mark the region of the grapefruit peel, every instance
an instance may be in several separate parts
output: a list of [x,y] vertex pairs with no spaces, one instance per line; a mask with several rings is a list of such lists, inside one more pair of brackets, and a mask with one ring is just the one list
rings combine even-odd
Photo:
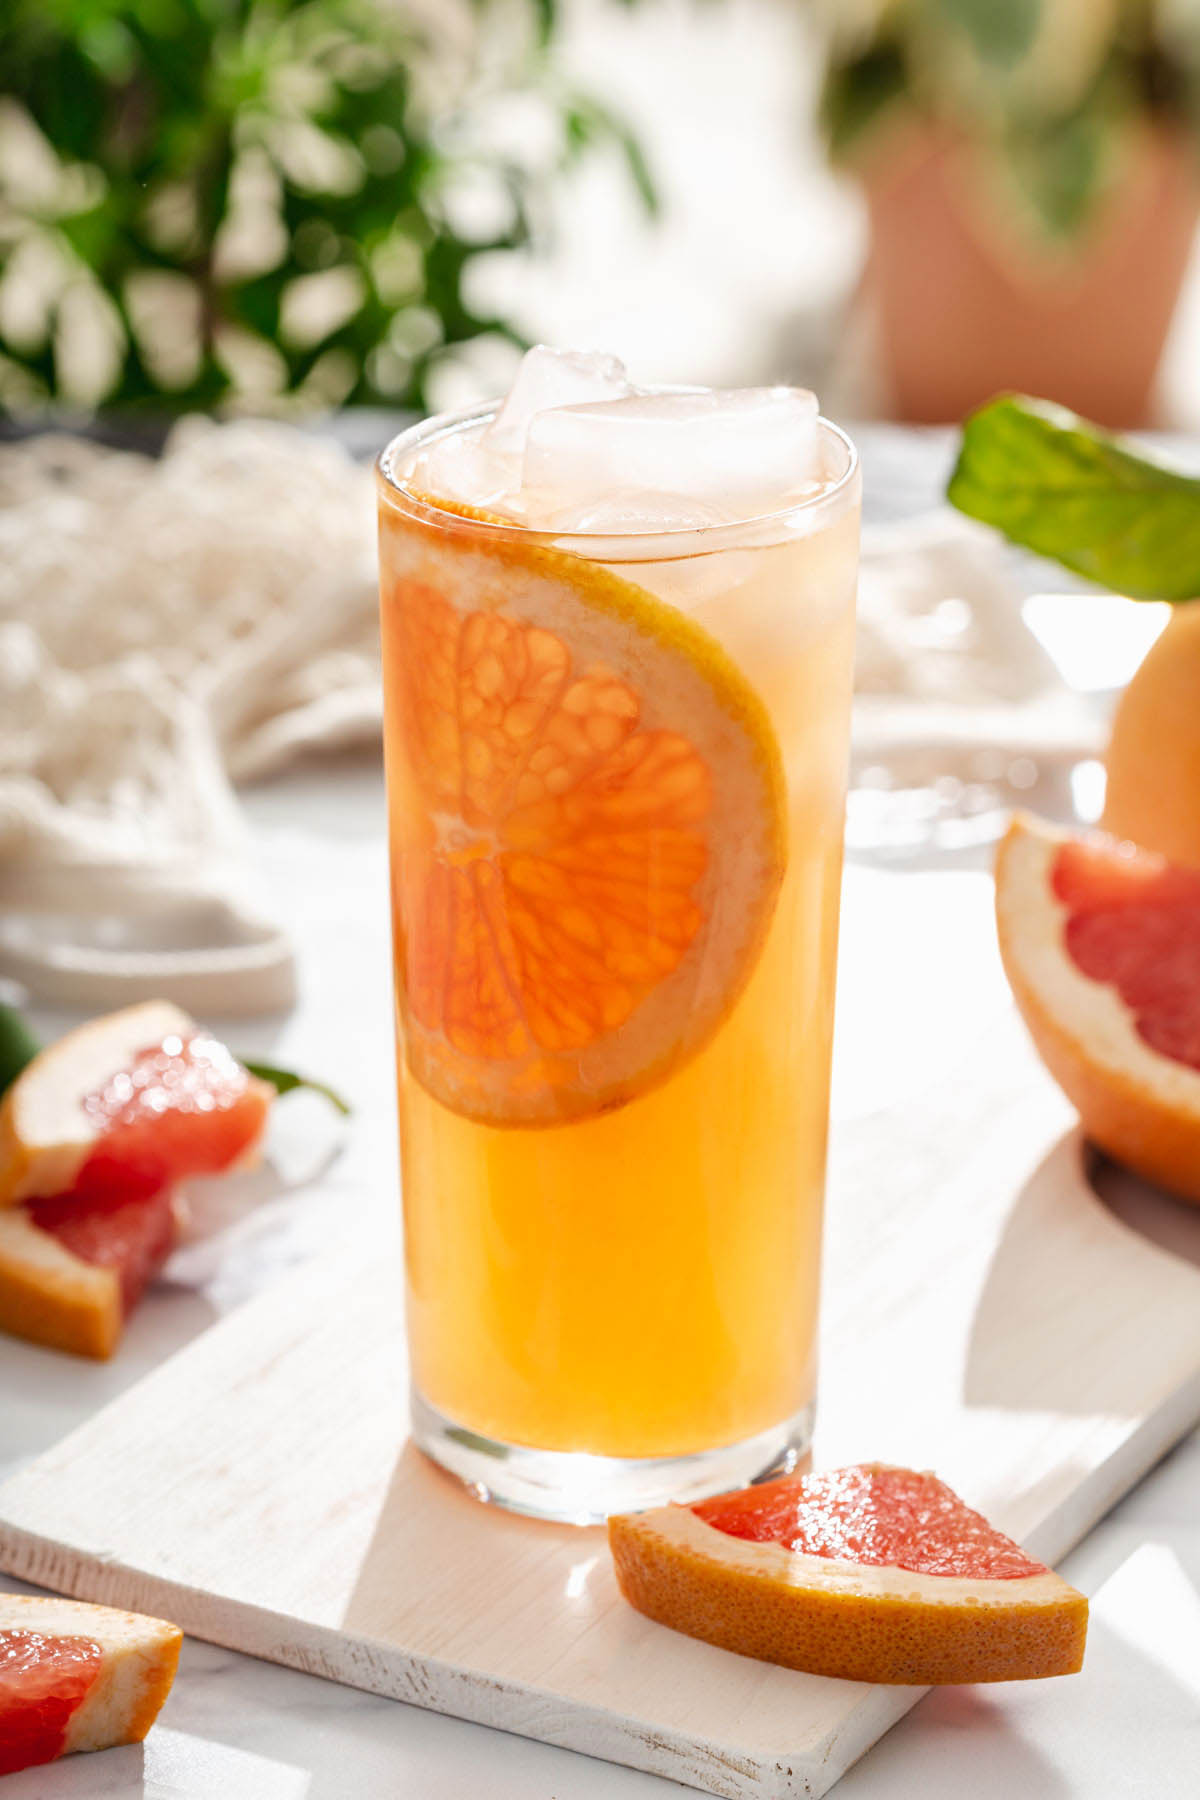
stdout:
[[[1108,862],[1117,881],[1115,897],[1136,909],[1136,884],[1156,882],[1173,869],[1163,858],[1101,833],[1071,833],[1024,814],[1015,817],[999,849],[996,868],[996,913],[1002,961],[1017,1005],[1043,1063],[1078,1112],[1086,1135],[1117,1161],[1180,1197],[1200,1204],[1200,1071],[1153,1048],[1138,1031],[1137,1017],[1113,984],[1091,978],[1078,967],[1067,947],[1066,934],[1073,910],[1055,890],[1055,870],[1064,847],[1078,846],[1095,860],[1098,880]],[[1196,882],[1200,899],[1200,877],[1180,869],[1177,877]]]
[[[864,1682],[925,1686],[1035,1678],[1076,1672],[1082,1663],[1087,1619],[1087,1600],[1051,1571],[1030,1561],[1030,1574],[997,1578],[927,1573],[909,1568],[806,1553],[779,1541],[751,1541],[706,1522],[702,1507],[674,1506],[609,1518],[609,1539],[621,1593],[636,1609],[658,1623],[721,1648],[804,1672]],[[948,1498],[971,1533],[991,1529],[936,1479],[875,1464],[837,1474],[882,1479],[893,1476],[931,1483]],[[720,1500],[754,1507],[762,1491],[751,1488]],[[770,1486],[802,1488],[830,1477],[791,1477]],[[1016,1551],[1012,1542],[993,1532],[992,1537]]]
[[418,532],[383,515],[384,627],[401,694],[400,729],[389,767],[398,823],[394,877],[399,985],[409,1066],[420,1083],[452,1111],[494,1125],[544,1125],[597,1115],[641,1095],[695,1054],[727,1016],[758,960],[781,884],[786,854],[785,783],[778,742],[762,700],[718,642],[686,615],[610,571],[558,550],[454,528],[454,517],[495,525],[491,516],[439,505],[440,526]]

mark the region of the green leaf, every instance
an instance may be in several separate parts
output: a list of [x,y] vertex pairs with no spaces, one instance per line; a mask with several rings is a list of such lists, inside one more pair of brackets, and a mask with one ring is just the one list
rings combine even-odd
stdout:
[[279,1096],[298,1089],[306,1089],[322,1095],[343,1115],[349,1115],[352,1110],[348,1102],[329,1086],[291,1071],[263,1063],[244,1060],[243,1065],[250,1074],[274,1087]]
[[532,7],[538,44],[544,47],[549,45],[555,31],[557,19],[557,8],[555,0],[533,0]]
[[647,214],[656,218],[661,210],[661,203],[654,175],[639,140],[620,112],[597,100],[595,96],[576,93],[565,98],[563,105],[563,125],[567,164],[572,163],[583,154],[607,140],[615,144],[624,162],[633,186]]
[[888,42],[872,45],[848,63],[830,65],[820,97],[820,120],[834,161],[850,156],[881,119],[886,118],[909,93],[909,78],[905,60],[898,45]]
[[1043,0],[940,0],[940,9],[947,21],[962,30],[969,38],[980,60],[1005,68],[1015,65],[1028,53],[1037,34],[1043,8]]
[[[128,337],[105,404],[120,412],[179,411],[237,403],[239,374],[218,353],[224,329],[237,323],[277,341],[279,292],[321,245],[293,235],[308,221],[321,222],[337,260],[365,266],[370,241],[399,230],[425,253],[415,269],[414,290],[393,298],[370,292],[333,339],[354,376],[348,401],[424,407],[433,350],[415,356],[396,390],[378,387],[374,370],[398,309],[417,306],[436,316],[445,347],[469,342],[493,327],[469,303],[476,260],[528,240],[566,156],[521,154],[508,169],[516,223],[484,239],[463,231],[437,197],[474,165],[472,115],[488,105],[495,82],[540,96],[579,156],[616,150],[641,201],[652,211],[657,197],[640,145],[623,122],[584,94],[589,117],[565,118],[577,105],[558,51],[568,11],[561,0],[469,0],[481,21],[495,12],[497,63],[486,81],[457,80],[431,113],[424,71],[441,66],[446,30],[438,10],[372,0],[0,0],[0,87],[28,112],[63,164],[56,193],[29,202],[13,194],[0,230],[0,280],[19,246],[52,228],[66,235],[75,259],[122,314]],[[130,278],[147,268],[184,275],[201,298],[200,367],[189,385],[171,388],[129,330],[123,300]],[[264,272],[214,254],[225,224],[246,226],[248,195],[276,211],[290,241],[277,268]],[[71,369],[47,345],[7,342],[7,363],[27,387],[72,402]],[[74,164],[86,164],[99,199],[65,218]],[[321,147],[335,146],[356,176],[326,192]],[[282,344],[289,388],[304,382],[313,356]],[[508,30],[519,12],[526,29]]]
[[1074,239],[1094,212],[1106,190],[1104,181],[1114,124],[1099,108],[1083,108],[1067,118],[1048,122],[1041,129],[1015,125],[1002,150],[1017,187],[1031,205],[1038,224],[1052,241]]
[[947,489],[949,499],[959,510],[997,528],[1014,542],[1058,562],[1110,590],[1135,598],[1181,602],[1200,596],[1200,478],[1187,475],[1057,406],[1010,394],[992,400],[966,421],[958,461]]
[[614,128],[630,179],[647,215],[652,218],[658,218],[661,213],[661,201],[656,180],[640,142],[633,130],[617,123]]
[[38,1053],[41,1047],[20,1012],[11,1006],[0,1004],[0,1095],[4,1092]]

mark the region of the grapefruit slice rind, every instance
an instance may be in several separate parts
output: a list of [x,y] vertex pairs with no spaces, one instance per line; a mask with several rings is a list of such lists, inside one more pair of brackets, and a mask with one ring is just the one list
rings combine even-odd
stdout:
[[566,553],[446,526],[416,530],[385,516],[383,524],[383,618],[388,664],[398,691],[388,769],[395,812],[396,952],[409,1067],[420,1082],[454,1112],[499,1126],[548,1124],[594,1115],[634,1099],[697,1051],[731,1009],[758,959],[782,878],[786,846],[783,767],[768,713],[746,678],[707,630],[628,580]]
[[[1019,1010],[1046,1067],[1079,1113],[1085,1132],[1099,1147],[1141,1175],[1184,1198],[1200,1203],[1200,1069],[1155,1048],[1147,1036],[1168,1013],[1175,1037],[1200,1041],[1200,874],[1100,832],[1071,833],[1028,815],[1017,815],[999,849],[996,870],[997,928],[1004,967]],[[1088,925],[1105,924],[1113,940],[1113,974],[1129,973],[1152,992],[1154,1017],[1146,1018],[1123,997],[1119,980],[1095,979],[1081,968],[1067,946],[1073,921],[1088,912]],[[1161,960],[1162,980],[1153,980],[1154,959]]]
[[55,1598],[0,1594],[0,1774],[50,1762],[62,1755],[142,1741],[157,1716],[174,1680],[182,1638],[181,1630],[166,1621],[104,1607]]
[[[1087,1600],[1048,1569],[1010,1577],[933,1574],[898,1566],[806,1553],[776,1541],[756,1541],[716,1528],[691,1507],[671,1506],[609,1519],[609,1535],[619,1586],[626,1599],[649,1619],[724,1649],[808,1673],[867,1682],[922,1686],[1035,1678],[1076,1672],[1082,1663],[1087,1623]],[[933,1481],[937,1479],[868,1465],[859,1473]],[[756,1504],[755,1488],[724,1499]],[[807,1478],[793,1476],[788,1482],[801,1490]],[[979,1518],[959,1502],[965,1520]]]

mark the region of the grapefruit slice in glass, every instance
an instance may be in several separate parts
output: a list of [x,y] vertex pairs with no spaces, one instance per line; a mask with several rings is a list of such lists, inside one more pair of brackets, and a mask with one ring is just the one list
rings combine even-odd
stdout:
[[784,783],[778,744],[762,701],[717,641],[679,611],[594,563],[466,526],[420,529],[384,518],[382,537],[384,653],[389,677],[388,756],[398,977],[409,1067],[435,1097],[457,1113],[494,1125],[539,1125],[595,1115],[635,1098],[695,1053],[729,1012],[757,960],[775,905],[785,860]]
[[182,1637],[178,1628],[161,1620],[68,1600],[0,1594],[0,1775],[51,1762],[62,1755],[140,1741],[152,1725],[173,1683]]
[[620,1589],[630,1603],[653,1620],[728,1650],[817,1674],[863,1681],[921,1686],[1034,1678],[1076,1672],[1082,1664],[1088,1607],[1085,1598],[992,1526],[934,1475],[874,1463],[768,1482],[691,1506],[674,1506],[609,1519],[609,1536]]
[[1014,821],[999,851],[996,873],[997,922],[1001,952],[1013,994],[1042,1060],[1077,1109],[1087,1136],[1117,1160],[1181,1197],[1200,1203],[1200,870],[1185,868],[1101,832],[1070,833],[1023,814]]

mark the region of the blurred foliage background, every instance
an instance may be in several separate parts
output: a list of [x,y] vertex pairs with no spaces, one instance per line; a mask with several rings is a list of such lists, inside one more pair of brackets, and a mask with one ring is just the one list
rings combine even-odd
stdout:
[[[878,224],[898,214],[878,193],[925,142],[956,147],[938,205],[1028,306],[1045,295],[1026,336],[1050,332],[1069,288],[1089,285],[1088,314],[1129,313],[1125,344],[1161,333],[1174,299],[1144,269],[1144,245],[1092,256],[1125,213],[1153,217],[1159,247],[1188,231],[1184,210],[1200,198],[1200,0],[621,0],[0,0],[0,411],[24,419],[49,405],[159,416],[196,408],[300,413],[349,403],[439,408],[503,389],[526,336],[618,351],[641,378],[746,383],[785,377],[819,387],[831,406],[860,415],[948,416],[943,384],[913,413],[879,337],[886,299]],[[1200,254],[1185,284],[1160,386],[1168,417],[1200,418]],[[1138,174],[1150,138],[1176,167],[1174,226]],[[955,300],[939,246],[906,224],[897,231],[916,270],[938,266],[938,309]],[[1108,279],[1115,263],[1134,270],[1144,313]],[[983,382],[1021,382],[983,367],[988,325],[974,328]]]
[[822,27],[827,59],[819,108],[824,134],[834,160],[851,169],[883,129],[918,119],[988,148],[1008,182],[1015,220],[1050,239],[1065,239],[1085,228],[1120,172],[1130,134],[1150,122],[1193,137],[1200,163],[1200,3],[1196,0],[807,0]]
[[654,207],[651,178],[635,137],[612,108],[564,78],[556,62],[557,0],[6,0],[0,17],[0,404],[8,413],[35,410],[47,402],[158,412],[227,405],[311,408],[354,402],[423,406],[440,360],[490,335],[520,340],[510,320],[476,304],[469,276],[478,259],[528,242],[549,186],[597,145],[615,146],[644,205]]

